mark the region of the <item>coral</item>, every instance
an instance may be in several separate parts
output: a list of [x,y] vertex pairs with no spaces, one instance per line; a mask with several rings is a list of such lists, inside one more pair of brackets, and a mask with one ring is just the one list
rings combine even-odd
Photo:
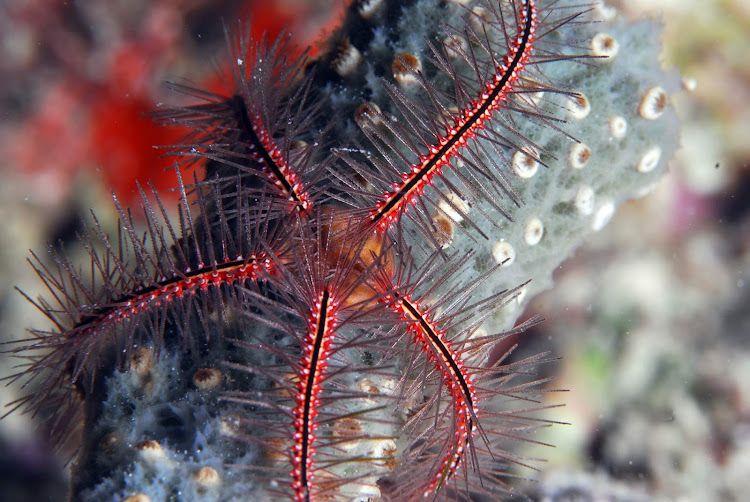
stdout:
[[[520,95],[522,103],[532,102],[539,107],[540,119],[509,117],[504,139],[511,142],[499,155],[493,151],[491,158],[516,175],[509,175],[513,193],[522,204],[505,207],[513,221],[499,214],[483,199],[473,200],[469,212],[476,214],[479,230],[489,238],[481,241],[455,228],[450,248],[462,252],[477,250],[471,262],[475,274],[482,274],[492,266],[492,258],[507,257],[504,270],[477,292],[483,296],[530,281],[516,307],[499,311],[487,331],[512,325],[530,299],[551,286],[553,271],[592,233],[606,225],[622,202],[646,195],[665,171],[667,161],[672,158],[678,146],[677,118],[673,108],[667,105],[669,95],[679,90],[679,75],[663,73],[654,48],[660,47],[657,21],[628,22],[600,3],[594,8],[598,22],[577,24],[576,42],[597,54],[597,42],[604,34],[615,48],[602,59],[586,62],[562,60],[543,65],[538,85],[541,91],[545,82],[554,82],[557,89],[584,95],[586,106],[581,106],[571,94],[526,92]],[[428,58],[427,40],[420,33],[438,33],[438,22],[459,27],[467,10],[427,1],[411,4],[392,30],[376,24],[370,43],[357,49],[363,54],[359,71],[333,82],[331,117],[352,117],[363,98],[376,105],[387,115],[393,108],[380,80],[389,70],[397,52],[406,51]],[[658,88],[664,95],[658,111],[646,117],[641,111],[643,101]],[[443,200],[430,216],[449,218],[453,227],[467,227],[463,218],[451,218],[451,206]],[[355,127],[353,120],[337,120],[343,137]],[[351,23],[361,39],[367,28]],[[427,25],[415,35],[414,26]]]
[[179,225],[172,223],[164,204],[144,202],[145,233],[139,232],[130,213],[118,205],[120,234],[110,239],[98,224],[81,239],[92,257],[93,278],[88,279],[62,254],[53,254],[58,268],[34,265],[55,298],[37,304],[58,325],[17,351],[33,354],[27,374],[41,389],[19,404],[51,417],[50,427],[63,443],[81,438],[72,491],[78,499],[225,500],[286,498],[354,500],[495,497],[517,493],[510,480],[531,461],[513,452],[515,441],[533,441],[533,431],[554,421],[540,416],[545,380],[532,374],[549,356],[515,357],[512,341],[535,320],[515,325],[528,299],[551,284],[551,273],[589,233],[601,229],[625,199],[644,194],[660,175],[676,147],[677,122],[667,100],[676,79],[660,71],[653,50],[654,23],[626,24],[601,5],[588,10],[566,2],[505,2],[476,5],[420,1],[395,6],[370,2],[353,4],[330,49],[313,64],[287,57],[287,45],[239,38],[232,44],[234,97],[175,86],[205,103],[158,113],[158,121],[189,126],[195,131],[174,151],[184,160],[177,173],[201,161],[206,179],[180,185]]

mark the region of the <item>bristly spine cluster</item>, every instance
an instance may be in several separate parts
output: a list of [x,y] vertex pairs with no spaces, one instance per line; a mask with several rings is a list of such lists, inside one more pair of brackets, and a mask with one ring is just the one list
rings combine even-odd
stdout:
[[[499,355],[492,350],[538,320],[532,320],[506,333],[485,333],[481,323],[513,298],[516,290],[476,299],[474,292],[500,265],[482,277],[466,281],[465,257],[444,252],[431,211],[467,221],[466,232],[484,235],[454,196],[466,201],[485,200],[507,217],[501,198],[522,203],[509,185],[504,146],[533,145],[533,138],[523,138],[513,122],[522,117],[553,128],[555,119],[536,110],[527,94],[562,91],[545,79],[538,66],[563,58],[586,58],[586,53],[562,56],[560,39],[545,45],[546,37],[580,21],[584,9],[531,0],[487,2],[465,13],[465,27],[447,27],[444,44],[431,47],[432,71],[446,75],[453,92],[434,86],[424,72],[400,59],[419,87],[416,91],[384,83],[394,114],[372,110],[363,126],[364,138],[332,150],[317,120],[326,99],[306,72],[307,56],[288,61],[288,38],[254,41],[242,35],[231,41],[233,89],[227,97],[176,85],[172,87],[204,101],[203,105],[158,111],[156,120],[190,127],[194,133],[170,151],[178,155],[177,173],[200,163],[206,175],[180,187],[179,223],[173,223],[157,193],[142,197],[145,232],[139,231],[131,213],[116,204],[120,217],[118,238],[110,238],[99,223],[80,239],[92,258],[90,278],[64,256],[53,252],[54,267],[35,256],[32,263],[52,296],[35,304],[56,325],[52,332],[37,331],[13,351],[30,362],[16,378],[31,381],[38,389],[15,406],[50,418],[49,428],[59,444],[74,440],[101,416],[108,378],[121,371],[135,371],[134,357],[146,348],[154,361],[172,352],[197,361],[214,345],[263,354],[269,365],[227,357],[219,363],[239,384],[223,392],[219,401],[240,415],[239,424],[253,433],[235,435],[257,452],[252,465],[243,466],[267,496],[297,500],[468,499],[480,494],[495,497],[515,491],[505,478],[513,475],[508,464],[527,465],[525,460],[509,451],[506,443],[546,423],[532,414],[545,408],[538,400],[544,380],[515,381],[549,358],[544,354],[511,362],[512,345]],[[250,320],[265,329],[223,329]],[[77,469],[96,466],[96,455],[86,454]],[[498,409],[505,399],[517,403],[509,409]],[[241,388],[249,380],[257,387]]]

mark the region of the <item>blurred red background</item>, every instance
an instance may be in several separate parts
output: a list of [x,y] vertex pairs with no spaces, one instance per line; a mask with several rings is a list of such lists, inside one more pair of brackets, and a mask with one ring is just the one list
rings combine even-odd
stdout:
[[111,188],[126,205],[138,205],[136,182],[152,182],[161,192],[177,184],[174,172],[168,169],[174,161],[154,146],[177,144],[185,131],[153,125],[148,115],[159,102],[173,103],[186,98],[166,90],[164,81],[186,78],[196,87],[220,90],[220,67],[226,65],[223,23],[232,31],[234,19],[252,20],[251,31],[256,38],[266,30],[272,38],[285,30],[292,33],[298,51],[314,44],[325,28],[335,25],[341,3],[328,0],[286,0],[271,2],[255,0],[210,2],[206,0],[119,1],[103,3],[10,0],[4,7],[0,7],[5,56],[0,64],[0,109],[4,111],[0,124],[0,145],[4,151],[3,168],[17,170],[52,201],[62,204],[72,196],[71,182],[82,170],[95,170],[103,186]]

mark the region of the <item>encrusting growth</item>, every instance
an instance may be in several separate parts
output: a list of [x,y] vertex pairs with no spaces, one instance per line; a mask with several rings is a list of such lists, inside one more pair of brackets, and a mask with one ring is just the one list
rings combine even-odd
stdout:
[[[54,266],[35,256],[32,262],[52,298],[34,303],[56,325],[52,331],[37,331],[9,351],[29,360],[16,377],[37,389],[13,405],[44,417],[57,444],[74,443],[79,450],[73,470],[73,497],[82,500],[188,497],[210,500],[257,499],[320,500],[468,500],[521,494],[509,480],[533,463],[512,449],[512,441],[534,442],[532,432],[556,421],[539,418],[547,378],[534,378],[534,368],[551,360],[547,353],[523,358],[515,354],[517,335],[540,320],[533,318],[508,330],[532,285],[522,276],[513,288],[499,286],[530,261],[530,253],[551,253],[563,218],[596,231],[607,223],[621,200],[584,176],[598,166],[606,152],[597,138],[579,137],[577,128],[602,115],[601,134],[639,153],[629,160],[627,175],[651,179],[662,163],[662,147],[629,144],[629,129],[670,117],[665,84],[644,87],[630,108],[599,114],[600,95],[560,73],[581,67],[616,72],[629,44],[613,26],[593,27],[591,6],[562,1],[513,0],[465,2],[410,0],[403,2],[360,2],[348,8],[345,26],[331,38],[330,50],[315,60],[289,57],[289,38],[250,40],[242,24],[236,37],[227,35],[233,64],[226,94],[217,94],[174,83],[172,87],[202,102],[195,106],[163,108],[154,115],[158,123],[183,125],[193,130],[181,144],[164,147],[175,156],[181,198],[175,223],[157,193],[143,194],[142,225],[115,201],[119,220],[115,239],[97,222],[80,240],[90,257],[90,274],[82,273],[68,258],[53,252]],[[548,192],[556,194],[524,212],[523,201]],[[554,187],[538,185],[550,175],[575,177]],[[421,37],[408,37],[410,19],[419,19]],[[190,183],[181,178],[188,168],[195,169]]]

